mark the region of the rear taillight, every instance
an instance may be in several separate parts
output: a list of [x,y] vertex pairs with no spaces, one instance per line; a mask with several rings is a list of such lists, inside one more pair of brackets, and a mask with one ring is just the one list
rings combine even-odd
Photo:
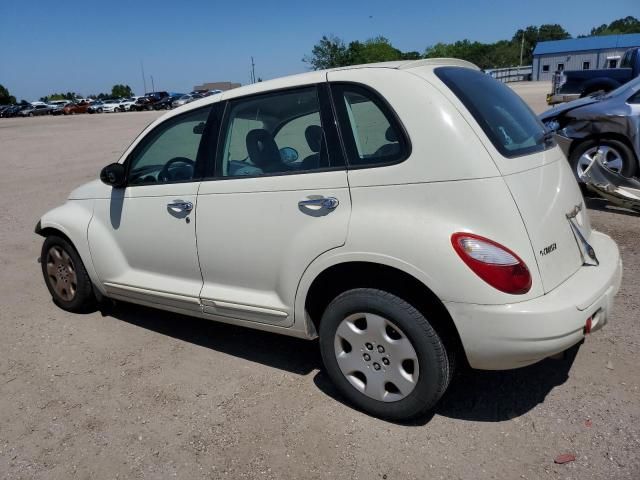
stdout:
[[469,233],[454,233],[451,238],[454,249],[471,270],[487,283],[500,291],[511,294],[524,294],[530,290],[532,283],[531,275],[525,263],[513,252],[507,248],[489,239]]

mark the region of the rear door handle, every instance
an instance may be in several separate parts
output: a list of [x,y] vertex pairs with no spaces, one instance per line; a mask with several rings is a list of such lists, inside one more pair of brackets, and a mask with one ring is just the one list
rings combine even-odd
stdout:
[[339,204],[339,200],[334,197],[320,197],[318,198],[308,199],[299,201],[298,204],[301,207],[317,207],[329,210],[335,209]]
[[168,208],[175,212],[190,212],[193,208],[193,204],[192,202],[188,202],[177,200],[167,205]]

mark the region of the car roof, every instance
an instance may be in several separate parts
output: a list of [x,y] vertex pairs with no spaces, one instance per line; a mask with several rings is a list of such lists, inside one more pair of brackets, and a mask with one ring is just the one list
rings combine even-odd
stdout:
[[323,70],[318,70],[287,76],[243,86],[225,91],[221,94],[208,96],[194,101],[173,112],[181,113],[217,102],[258,93],[267,92],[280,89],[313,84],[326,81],[326,75],[331,72],[360,69],[373,69],[380,68],[402,70],[407,70],[417,68],[427,68],[432,69],[442,66],[456,66],[480,70],[477,66],[470,62],[463,60],[451,58],[434,58],[430,59],[410,60],[393,61],[356,65]]

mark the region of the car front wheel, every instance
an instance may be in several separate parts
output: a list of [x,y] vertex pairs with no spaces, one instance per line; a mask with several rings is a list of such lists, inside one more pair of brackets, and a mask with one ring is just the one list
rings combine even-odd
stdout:
[[65,238],[55,235],[50,235],[44,241],[41,254],[41,264],[43,276],[48,289],[55,303],[64,310],[75,312],[84,312],[89,311],[95,307],[95,298],[91,281],[87,273],[83,263],[75,249]]
[[637,162],[633,153],[629,147],[620,141],[611,139],[604,139],[600,140],[589,140],[581,143],[574,149],[570,156],[570,163],[575,176],[581,182],[581,175],[591,163],[595,155],[599,152],[602,156],[603,164],[609,169],[626,177],[631,177],[635,175],[637,171]]
[[423,414],[432,408],[444,393],[451,379],[453,364],[442,341],[425,316],[404,300],[390,293],[375,289],[354,289],[343,293],[334,299],[325,310],[320,325],[320,345],[322,357],[328,375],[342,395],[358,408],[377,417],[395,420],[407,420]]

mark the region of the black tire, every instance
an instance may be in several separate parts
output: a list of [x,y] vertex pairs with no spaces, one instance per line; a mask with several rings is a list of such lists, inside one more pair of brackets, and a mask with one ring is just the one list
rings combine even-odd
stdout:
[[618,140],[604,138],[599,140],[592,139],[582,142],[574,148],[570,155],[569,160],[572,170],[577,180],[581,182],[578,173],[578,163],[583,154],[589,150],[599,146],[604,146],[612,148],[618,152],[623,163],[623,166],[620,172],[624,177],[633,177],[638,172],[638,162],[632,150],[624,143]]
[[[55,304],[65,310],[78,313],[92,311],[96,309],[96,300],[93,291],[93,286],[83,263],[79,255],[75,249],[65,238],[55,235],[51,235],[46,237],[42,247],[41,256],[41,267],[45,283],[50,293]],[[75,292],[72,298],[68,299],[63,298],[56,290],[54,286],[55,282],[60,281],[60,278],[55,279],[50,276],[48,272],[49,268],[49,256],[51,249],[56,248],[67,254],[70,257],[76,280],[75,285]]]
[[[390,293],[380,290],[363,288],[346,291],[334,299],[326,309],[322,317],[319,332],[321,353],[327,373],[341,394],[352,404],[363,411],[380,418],[398,421],[404,421],[423,415],[435,406],[446,390],[453,376],[453,357],[449,356],[443,342],[426,318],[414,307],[402,299]],[[405,397],[398,401],[387,402],[369,397],[354,387],[341,371],[336,356],[334,344],[336,332],[341,322],[350,314],[364,312],[382,316],[400,329],[411,343],[416,355],[420,374],[413,390]]]

